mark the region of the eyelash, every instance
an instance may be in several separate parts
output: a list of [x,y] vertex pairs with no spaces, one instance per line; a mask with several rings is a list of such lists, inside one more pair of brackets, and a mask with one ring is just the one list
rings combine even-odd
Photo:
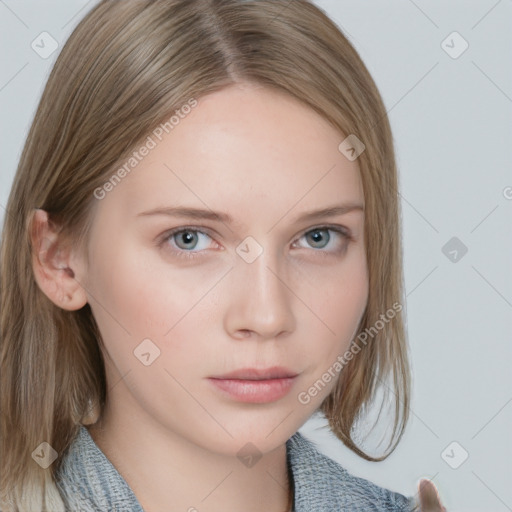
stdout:
[[[351,233],[348,229],[339,226],[327,225],[323,225],[306,230],[297,240],[298,240],[309,233],[316,231],[330,231],[339,234],[345,242],[342,248],[332,251],[327,251],[320,249],[311,248],[317,253],[320,254],[324,257],[340,254],[345,250],[346,243],[347,243],[353,240]],[[183,227],[179,227],[165,233],[158,244],[161,249],[175,234],[191,231],[191,232],[204,234],[212,238],[209,233],[194,226],[187,226]],[[200,250],[188,251],[181,249],[176,249],[172,248],[170,250],[175,256],[189,260],[200,257],[203,251]]]

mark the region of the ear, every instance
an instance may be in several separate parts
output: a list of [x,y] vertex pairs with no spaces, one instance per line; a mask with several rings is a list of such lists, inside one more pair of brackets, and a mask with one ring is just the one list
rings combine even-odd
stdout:
[[33,214],[31,234],[32,252],[32,266],[37,284],[46,296],[57,306],[66,310],[77,310],[83,307],[87,302],[87,296],[83,287],[77,279],[75,274],[82,275],[81,260],[75,258],[70,247],[63,244],[59,239],[58,234],[48,216],[47,212],[41,209],[36,209]]

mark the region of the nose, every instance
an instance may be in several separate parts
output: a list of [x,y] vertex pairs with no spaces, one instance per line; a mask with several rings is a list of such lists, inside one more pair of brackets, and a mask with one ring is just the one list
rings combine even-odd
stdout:
[[257,339],[274,339],[281,335],[292,332],[295,328],[296,320],[292,309],[293,291],[288,284],[282,272],[277,271],[279,267],[277,260],[266,250],[253,262],[249,263],[238,257],[230,277],[230,286],[228,304],[224,322],[224,327],[231,337],[237,339],[244,339],[252,335]]

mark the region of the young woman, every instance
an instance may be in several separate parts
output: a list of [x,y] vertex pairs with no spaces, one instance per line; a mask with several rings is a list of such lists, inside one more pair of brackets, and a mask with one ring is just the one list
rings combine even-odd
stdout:
[[[139,511],[378,511],[442,510],[431,482],[422,481],[417,499],[389,491],[348,473],[297,432],[315,411],[324,413],[333,432],[346,445],[367,460],[382,460],[395,448],[406,425],[409,400],[409,373],[402,307],[402,271],[397,176],[391,132],[379,92],[356,51],[323,12],[306,0],[123,0],[100,1],[76,28],[57,60],[42,97],[20,161],[7,208],[1,249],[1,511]],[[357,442],[356,424],[367,412],[381,387],[391,388],[396,407],[388,451],[380,457],[370,456]]]

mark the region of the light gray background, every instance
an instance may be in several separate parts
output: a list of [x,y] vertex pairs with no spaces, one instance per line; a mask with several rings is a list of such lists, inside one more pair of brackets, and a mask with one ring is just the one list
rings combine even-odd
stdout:
[[[359,51],[383,95],[395,137],[400,176],[407,299],[406,310],[414,379],[411,419],[404,439],[392,456],[382,463],[368,463],[346,450],[314,417],[300,431],[318,443],[318,447],[353,473],[405,494],[414,494],[417,480],[423,476],[434,479],[450,512],[504,512],[512,510],[512,392],[510,364],[512,360],[512,177],[510,156],[512,145],[512,0],[450,1],[395,0],[391,1],[319,0],[315,3],[327,11]],[[74,27],[95,1],[72,0],[34,1],[0,0],[1,70],[0,82],[1,132],[0,218],[1,222],[20,152],[45,82],[58,51],[45,60],[33,51],[30,43],[45,30],[62,45]],[[441,44],[455,30],[470,46],[457,58],[450,57]],[[455,236],[469,249],[456,263],[450,260],[440,249]],[[462,39],[450,37],[443,46],[453,54],[462,48]],[[447,465],[462,456],[464,449],[470,456],[457,470]],[[454,440],[458,444],[443,460],[442,453]]]

